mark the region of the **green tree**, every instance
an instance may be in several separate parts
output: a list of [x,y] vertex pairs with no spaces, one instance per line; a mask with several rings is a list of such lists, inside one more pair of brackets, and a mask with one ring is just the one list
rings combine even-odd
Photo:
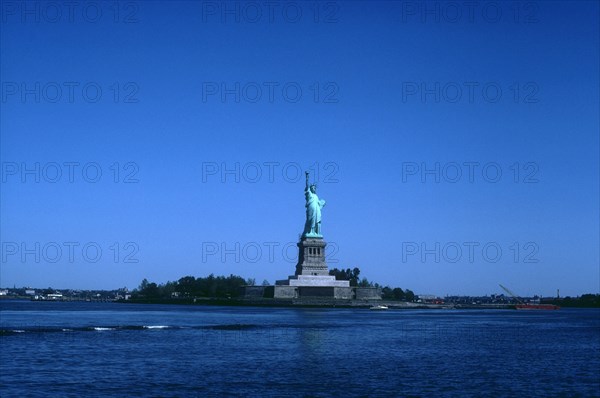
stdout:
[[144,278],[138,288],[138,289],[140,292],[146,290],[149,284],[149,281],[145,278]]
[[179,279],[176,283],[174,290],[180,292],[184,296],[195,296],[197,288],[196,285],[196,278],[192,276],[186,276]]
[[159,287],[160,289],[160,293],[161,297],[165,298],[169,298],[172,297],[172,293],[176,292],[177,287],[177,283],[169,281],[165,285],[161,284]]
[[350,285],[353,286],[357,286],[358,284],[360,272],[360,268],[356,267],[351,271],[350,276]]
[[43,295],[54,294],[55,290],[50,287],[47,287],[49,288],[43,290],[42,293]]
[[393,295],[395,300],[403,300],[406,298],[405,293],[401,288],[394,288],[393,291]]
[[393,289],[388,286],[385,286],[382,290],[382,298],[388,300],[392,300],[396,297],[394,297]]
[[335,276],[337,280],[346,280],[350,281],[350,286],[356,286],[358,285],[360,269],[356,267],[353,269],[347,268],[346,270],[342,269],[334,268],[329,271],[329,275]]
[[360,281],[357,286],[362,287],[374,287],[373,283],[368,281],[367,278],[363,277]]
[[160,296],[160,291],[156,283],[148,283],[145,289],[141,291],[141,294],[148,298],[159,298]]

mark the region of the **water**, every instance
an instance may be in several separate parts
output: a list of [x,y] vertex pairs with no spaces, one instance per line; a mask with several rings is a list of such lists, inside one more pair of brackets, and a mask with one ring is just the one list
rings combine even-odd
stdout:
[[314,397],[336,396],[511,397],[546,397],[551,396],[600,397],[600,311],[596,309],[562,309],[557,311],[473,310],[406,310],[372,311],[361,309],[312,309],[147,305],[107,303],[52,303],[1,300],[0,305],[0,396],[115,397],[309,396]]

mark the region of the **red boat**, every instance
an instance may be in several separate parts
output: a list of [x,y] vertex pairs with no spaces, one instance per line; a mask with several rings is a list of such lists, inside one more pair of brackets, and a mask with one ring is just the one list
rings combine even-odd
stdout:
[[556,310],[560,309],[560,307],[552,304],[518,304],[514,307],[518,310]]

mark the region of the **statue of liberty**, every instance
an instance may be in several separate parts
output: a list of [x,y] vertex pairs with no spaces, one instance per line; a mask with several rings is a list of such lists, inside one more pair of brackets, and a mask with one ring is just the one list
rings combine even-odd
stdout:
[[322,238],[321,229],[321,210],[325,205],[325,201],[318,198],[316,191],[316,184],[311,184],[309,187],[309,171],[305,172],[306,178],[305,192],[306,202],[306,221],[302,237],[315,238]]

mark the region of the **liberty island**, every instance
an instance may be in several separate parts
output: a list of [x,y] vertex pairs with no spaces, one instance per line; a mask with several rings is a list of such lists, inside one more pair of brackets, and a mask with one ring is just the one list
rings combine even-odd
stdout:
[[325,200],[320,199],[317,193],[317,184],[309,184],[309,172],[305,172],[306,179],[304,192],[306,213],[304,228],[298,243],[298,259],[294,274],[283,280],[277,280],[274,286],[245,286],[244,291],[244,297],[249,299],[258,297],[288,300],[300,304],[317,300],[323,305],[345,302],[349,303],[355,300],[381,300],[381,292],[379,288],[373,287],[358,287],[350,286],[350,280],[336,280],[335,276],[329,274],[329,270],[326,260],[326,248],[327,244],[323,237],[322,230],[322,210],[326,204]]

